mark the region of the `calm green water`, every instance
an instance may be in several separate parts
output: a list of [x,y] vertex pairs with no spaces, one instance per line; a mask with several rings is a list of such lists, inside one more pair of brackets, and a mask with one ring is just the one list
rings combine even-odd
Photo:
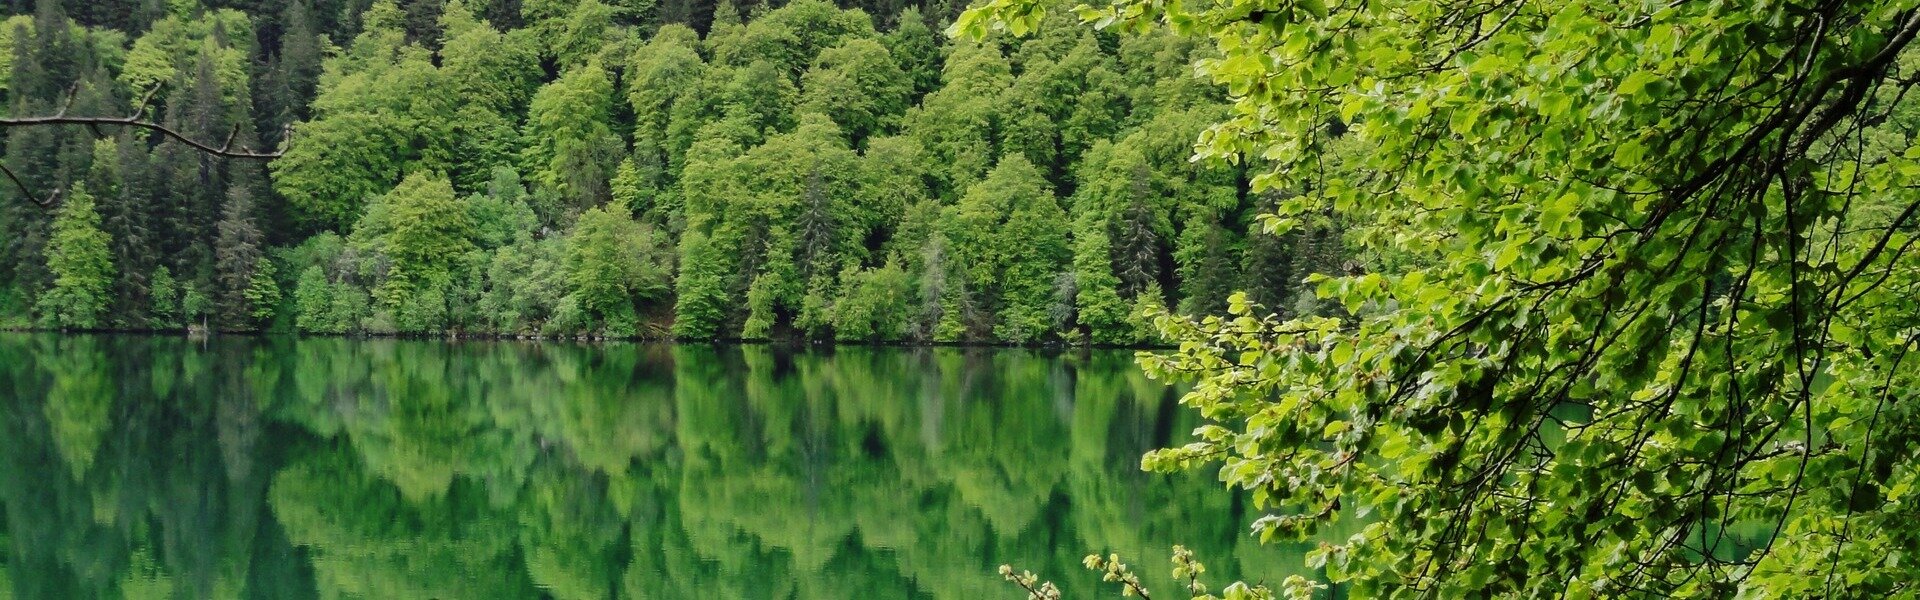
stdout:
[[1141,452],[1181,440],[1197,423],[1167,389],[1143,377],[1125,352],[1065,353],[967,349],[854,349],[787,351],[773,348],[432,341],[51,336],[0,333],[0,589],[18,598],[966,598],[1018,597],[993,571],[1003,561],[1048,574],[1077,598],[1100,588],[1078,563],[1087,551],[1124,553],[1147,574],[1151,589],[1167,589],[1167,549],[1177,542],[1193,547],[1221,579],[1246,572],[1271,582],[1300,569],[1299,548],[1259,547],[1243,533],[1254,515],[1206,475],[1163,477],[1138,471]]

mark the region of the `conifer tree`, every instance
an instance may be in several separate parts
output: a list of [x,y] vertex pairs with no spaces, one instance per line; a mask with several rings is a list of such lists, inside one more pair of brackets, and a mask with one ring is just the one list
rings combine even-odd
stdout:
[[41,294],[35,305],[42,326],[64,329],[88,329],[100,325],[111,300],[109,296],[115,275],[111,251],[111,239],[101,228],[101,220],[92,196],[83,184],[76,183],[68,191],[56,212],[46,250],[47,269],[52,277],[52,287]]
[[255,325],[255,305],[251,298],[256,277],[264,261],[263,239],[253,212],[252,192],[245,187],[236,185],[230,188],[223,212],[223,217],[218,224],[215,251],[216,290],[220,324],[223,328],[246,330]]

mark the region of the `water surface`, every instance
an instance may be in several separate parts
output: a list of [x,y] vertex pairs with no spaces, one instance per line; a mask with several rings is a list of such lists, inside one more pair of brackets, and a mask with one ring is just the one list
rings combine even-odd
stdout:
[[1017,598],[994,568],[1006,562],[1047,574],[1078,598],[1105,591],[1078,563],[1088,551],[1127,554],[1153,589],[1175,590],[1165,571],[1171,544],[1193,547],[1219,583],[1244,572],[1272,582],[1300,569],[1300,549],[1257,545],[1245,535],[1249,509],[1205,473],[1171,477],[1139,472],[1140,453],[1181,440],[1198,422],[1163,386],[1145,379],[1126,352],[1052,353],[1024,350],[855,348],[798,351],[761,347],[258,338],[0,335],[0,593],[19,598],[786,598]]

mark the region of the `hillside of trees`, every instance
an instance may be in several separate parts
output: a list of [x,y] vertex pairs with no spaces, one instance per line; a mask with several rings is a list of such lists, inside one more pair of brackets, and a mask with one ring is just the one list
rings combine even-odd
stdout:
[[1223,90],[1196,77],[1192,64],[1212,47],[1171,34],[1121,35],[1078,27],[1063,13],[1033,35],[958,41],[940,33],[963,6],[794,0],[781,6],[616,0],[200,2],[15,2],[0,34],[0,92],[7,115],[138,113],[199,140],[285,150],[275,161],[215,157],[142,129],[76,126],[8,128],[4,161],[22,183],[0,189],[0,325],[12,328],[634,336],[683,338],[1130,344],[1147,339],[1141,308],[1218,313],[1233,290],[1284,313],[1313,312],[1311,296],[1296,288],[1307,273],[1339,271],[1339,236],[1331,223],[1274,236],[1259,234],[1258,214],[1275,210],[1280,194],[1251,194],[1245,165],[1189,161],[1195,138],[1228,112]]

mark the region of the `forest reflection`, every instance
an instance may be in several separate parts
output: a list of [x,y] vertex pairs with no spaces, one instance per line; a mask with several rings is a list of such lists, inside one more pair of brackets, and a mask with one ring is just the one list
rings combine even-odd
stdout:
[[759,346],[575,345],[546,343],[258,338],[185,339],[165,337],[0,334],[0,512],[0,597],[31,598],[995,598],[1015,595],[994,571],[1003,562],[1046,573],[1077,598],[1103,586],[1078,565],[1087,552],[1120,552],[1157,588],[1174,590],[1166,575],[1171,544],[1186,544],[1208,563],[1217,582],[1248,572],[1269,580],[1302,570],[1298,546],[1260,546],[1246,534],[1250,510],[1209,476],[1153,476],[1137,468],[1143,451],[1182,440],[1198,418],[1176,407],[1172,391],[1143,377],[1127,352],[866,348],[788,350]]

